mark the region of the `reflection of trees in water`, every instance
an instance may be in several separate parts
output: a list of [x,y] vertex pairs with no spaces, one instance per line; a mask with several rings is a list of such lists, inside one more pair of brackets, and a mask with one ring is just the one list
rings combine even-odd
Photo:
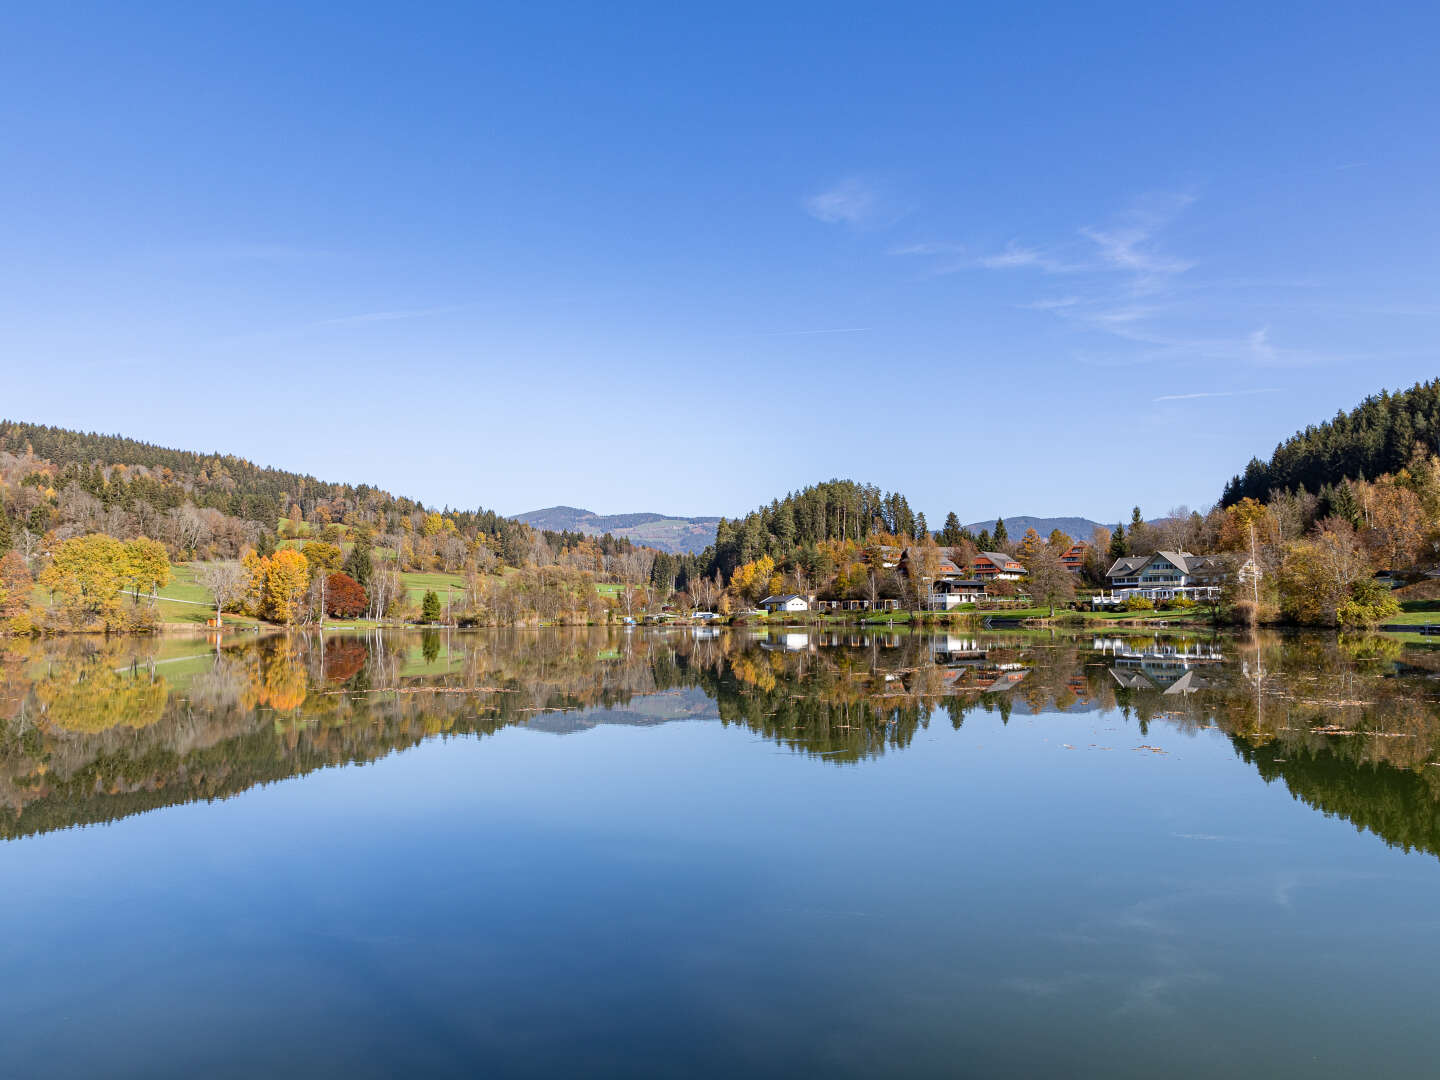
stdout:
[[1151,664],[1142,638],[1123,662],[1113,644],[1051,634],[1001,635],[962,641],[906,635],[786,635],[771,639],[736,634],[628,633],[608,627],[466,634],[283,635],[233,644],[168,669],[150,642],[44,642],[0,650],[0,830],[7,837],[117,817],[172,803],[224,797],[258,784],[338,764],[368,761],[442,733],[486,735],[545,711],[623,708],[637,696],[696,686],[714,700],[718,719],[827,762],[855,763],[908,745],[936,714],[958,729],[969,716],[1090,709],[1118,711],[1145,733],[1159,720],[1182,732],[1220,727],[1266,779],[1283,779],[1298,798],[1396,842],[1440,854],[1440,769],[1440,731],[1431,685],[1440,661],[1379,639],[1277,634],[1219,642],[1224,663],[1190,665],[1174,657],[1205,652],[1192,642],[1157,642],[1171,651]]
[[87,641],[45,660],[43,673],[35,682],[33,692],[37,704],[36,721],[53,729],[71,732],[96,733],[117,727],[144,728],[160,720],[169,696],[169,685],[147,658],[138,657],[119,642],[107,641]]

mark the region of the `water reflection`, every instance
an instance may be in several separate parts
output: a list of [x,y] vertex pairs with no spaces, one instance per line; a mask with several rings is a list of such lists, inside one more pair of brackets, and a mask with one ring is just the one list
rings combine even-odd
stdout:
[[855,764],[904,748],[937,719],[958,729],[977,709],[1000,717],[1082,711],[1114,712],[1145,738],[1156,721],[1187,731],[1220,729],[1265,781],[1282,780],[1297,798],[1396,844],[1440,855],[1440,725],[1437,703],[1440,655],[1378,639],[1270,635],[1220,638],[988,633],[984,635],[790,631],[753,634],[703,629],[650,632],[587,629],[481,634],[282,635],[218,644],[172,640],[24,642],[0,649],[0,835],[10,838],[118,818],[160,806],[228,796],[260,784],[339,764],[370,761],[438,734],[486,735],[519,723],[558,733],[583,731],[600,723],[651,724],[680,719],[717,719],[828,763]]

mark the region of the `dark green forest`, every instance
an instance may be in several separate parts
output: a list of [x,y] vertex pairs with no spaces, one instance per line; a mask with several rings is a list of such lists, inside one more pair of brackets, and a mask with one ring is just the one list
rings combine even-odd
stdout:
[[1331,421],[1309,426],[1278,445],[1268,463],[1253,458],[1242,473],[1232,478],[1225,487],[1220,505],[1228,507],[1247,497],[1265,502],[1275,493],[1304,490],[1316,494],[1350,480],[1371,479],[1406,468],[1418,450],[1426,456],[1440,451],[1440,378],[1393,393],[1386,391],[1368,398],[1348,413],[1341,411]]

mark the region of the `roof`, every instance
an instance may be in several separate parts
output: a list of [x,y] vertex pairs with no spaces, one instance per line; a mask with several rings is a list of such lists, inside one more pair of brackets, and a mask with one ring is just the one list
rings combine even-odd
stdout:
[[977,553],[977,557],[982,557],[988,560],[994,564],[1002,567],[1011,565],[1020,566],[1020,563],[1011,556],[1004,553],[989,551],[982,551]]
[[798,594],[786,594],[779,596],[768,596],[759,602],[763,605],[767,603],[786,603],[792,600],[798,599],[804,601],[806,598]]
[[1199,556],[1183,551],[1158,551],[1149,555],[1130,556],[1117,559],[1107,572],[1108,577],[1124,576],[1136,573],[1149,564],[1157,557],[1161,557],[1175,566],[1184,573],[1189,574],[1212,570],[1228,570],[1230,564],[1226,555],[1207,555]]

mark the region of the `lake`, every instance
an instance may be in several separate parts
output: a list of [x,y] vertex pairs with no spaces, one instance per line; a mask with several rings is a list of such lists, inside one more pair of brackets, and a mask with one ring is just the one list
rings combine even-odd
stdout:
[[56,640],[0,646],[0,950],[6,1074],[19,1077],[462,1076],[1340,1077],[1429,1075],[1440,1046],[1432,997],[1440,983],[1440,653],[1364,636],[1201,636],[731,631],[709,629],[278,635],[264,639]]

